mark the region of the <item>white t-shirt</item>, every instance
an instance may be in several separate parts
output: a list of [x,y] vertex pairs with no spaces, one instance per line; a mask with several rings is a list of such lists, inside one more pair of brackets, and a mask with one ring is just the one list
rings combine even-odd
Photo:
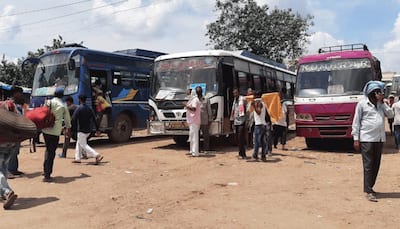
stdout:
[[254,117],[254,121],[255,125],[266,125],[265,117],[266,113],[266,110],[264,102],[261,101],[262,107],[260,114],[257,114],[257,113],[254,109],[253,113]]
[[400,101],[397,102],[392,105],[392,108],[394,112],[394,120],[393,125],[400,125]]
[[282,117],[274,124],[286,127],[287,125],[287,119],[286,121],[287,117],[286,118],[287,110],[287,105],[284,103],[282,103]]
[[194,110],[196,111],[192,111],[188,109],[187,110],[187,122],[190,124],[194,124],[201,125],[201,107],[200,109],[201,103],[197,96],[196,96],[191,99],[189,104],[187,105],[196,109]]

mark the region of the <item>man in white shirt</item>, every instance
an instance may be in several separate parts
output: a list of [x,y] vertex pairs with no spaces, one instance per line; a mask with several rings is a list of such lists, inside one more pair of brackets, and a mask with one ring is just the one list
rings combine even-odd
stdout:
[[394,117],[393,126],[395,139],[396,149],[397,147],[399,154],[400,152],[400,146],[399,148],[400,142],[400,98],[399,96],[399,101],[395,102],[392,107],[392,108],[394,112]]
[[258,161],[258,152],[260,145],[262,149],[261,156],[261,160],[266,161],[267,144],[266,133],[266,126],[267,124],[265,119],[266,113],[267,112],[266,107],[264,103],[261,99],[261,94],[258,90],[257,92],[253,94],[255,95],[255,99],[252,103],[250,110],[253,110],[254,122],[255,126],[254,131],[254,149],[253,158]]
[[364,94],[366,98],[357,103],[352,126],[352,134],[354,141],[354,148],[360,151],[362,155],[364,175],[364,186],[363,188],[367,198],[370,201],[377,202],[376,192],[373,189],[378,173],[380,166],[383,144],[386,140],[385,127],[385,115],[389,118],[393,118],[393,110],[388,105],[383,102],[384,97],[383,95],[384,83],[377,81],[369,81],[364,88]]
[[190,152],[193,157],[198,157],[199,155],[199,131],[201,123],[201,108],[200,110],[201,103],[198,97],[199,94],[202,94],[202,88],[198,86],[195,90],[196,90],[196,92],[197,96],[192,97],[189,102],[184,104],[187,110],[187,121],[189,125],[189,134],[190,148]]

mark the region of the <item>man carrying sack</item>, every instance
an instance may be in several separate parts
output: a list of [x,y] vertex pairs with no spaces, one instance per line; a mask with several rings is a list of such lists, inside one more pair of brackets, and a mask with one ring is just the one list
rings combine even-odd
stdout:
[[[16,105],[16,101],[10,99],[5,101],[1,102],[0,107],[0,125],[2,129],[0,136],[0,197],[3,202],[3,208],[8,209],[12,206],[17,198],[17,196],[9,185],[7,181],[8,166],[10,158],[16,156],[15,154],[18,152],[20,143],[23,140],[33,137],[36,132],[36,128],[35,124],[20,114],[17,109]],[[22,88],[13,86],[10,93],[14,94],[17,92],[22,91]]]

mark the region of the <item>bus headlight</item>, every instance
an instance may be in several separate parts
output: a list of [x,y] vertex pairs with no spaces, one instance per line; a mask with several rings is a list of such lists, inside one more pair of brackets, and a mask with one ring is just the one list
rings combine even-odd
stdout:
[[313,121],[311,114],[303,113],[299,113],[301,114],[296,114],[296,120],[299,121]]

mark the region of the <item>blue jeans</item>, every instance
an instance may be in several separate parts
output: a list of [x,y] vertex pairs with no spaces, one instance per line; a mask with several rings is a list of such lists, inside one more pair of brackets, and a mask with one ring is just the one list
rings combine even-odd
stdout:
[[8,166],[8,171],[13,172],[17,172],[18,170],[19,165],[18,156],[20,149],[20,144],[19,142],[16,146],[11,149],[12,150],[9,161]]
[[254,129],[254,135],[253,133],[254,143],[254,149],[253,158],[257,158],[258,156],[258,151],[260,146],[262,147],[262,151],[261,154],[262,158],[265,158],[266,156],[267,147],[266,130],[266,126],[264,125],[256,125]]
[[400,141],[400,125],[394,125],[394,129],[395,141],[396,146],[399,147]]
[[12,190],[8,184],[7,179],[8,169],[8,165],[10,157],[14,155],[12,154],[17,151],[14,149],[18,146],[16,145],[15,145],[8,147],[0,147],[0,197],[5,200],[5,195]]

